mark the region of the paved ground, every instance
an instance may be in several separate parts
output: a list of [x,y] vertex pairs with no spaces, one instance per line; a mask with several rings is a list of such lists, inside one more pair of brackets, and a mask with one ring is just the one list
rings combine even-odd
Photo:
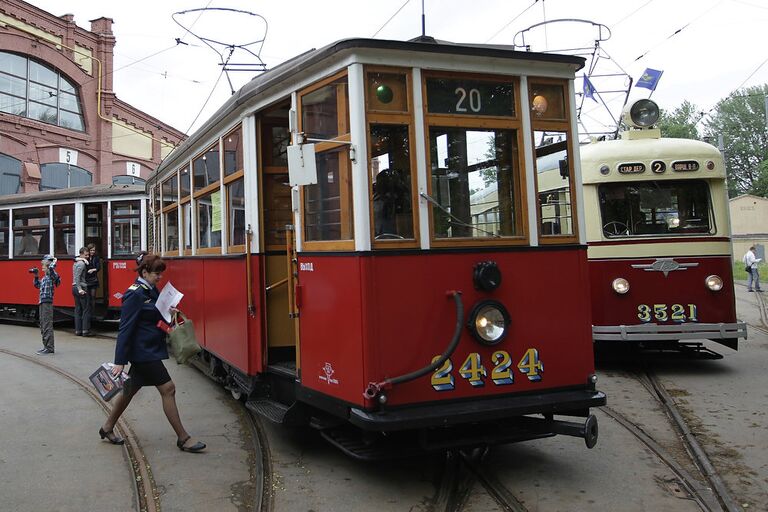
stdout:
[[[0,398],[0,510],[18,512],[107,510],[117,512],[137,510],[126,449],[100,440],[98,430],[105,418],[105,412],[86,390],[71,380],[35,363],[40,360],[50,363],[83,381],[103,362],[112,361],[115,340],[106,337],[80,338],[61,330],[56,331],[56,353],[51,356],[36,356],[34,351],[41,347],[39,329],[0,323],[0,373],[3,377]],[[244,486],[250,485],[248,435],[244,435],[240,408],[223,390],[192,368],[177,365],[173,360],[165,363],[177,387],[177,400],[183,421],[188,431],[209,445],[206,454],[182,453],[175,445],[175,436],[162,411],[159,395],[154,388],[141,390],[124,415],[140,442],[159,490],[162,511],[211,511],[244,510],[239,501]],[[32,357],[33,361],[18,357],[14,353]]]

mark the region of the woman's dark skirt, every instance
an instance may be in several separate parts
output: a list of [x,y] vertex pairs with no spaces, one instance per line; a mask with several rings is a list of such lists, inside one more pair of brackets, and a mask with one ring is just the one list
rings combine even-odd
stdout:
[[171,381],[170,375],[161,360],[146,362],[132,362],[128,374],[130,378],[127,385],[132,390],[137,390],[141,387],[146,386],[159,386]]

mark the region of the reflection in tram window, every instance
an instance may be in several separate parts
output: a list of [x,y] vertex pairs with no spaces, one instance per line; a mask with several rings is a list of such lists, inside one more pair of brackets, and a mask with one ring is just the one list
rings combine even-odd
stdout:
[[374,236],[377,240],[398,239],[412,239],[414,235],[412,215],[411,173],[408,126],[372,125],[370,134],[371,154],[371,176],[373,199]]
[[264,174],[264,202],[263,208],[264,216],[264,230],[265,248],[270,249],[276,249],[286,244],[286,225],[292,224],[291,203],[291,191],[287,172],[277,174]]
[[601,184],[598,189],[604,235],[608,237],[625,236],[700,234],[714,233],[708,187],[704,180],[678,180],[654,181],[625,182]]
[[9,220],[9,210],[0,211],[0,258],[8,258],[9,254],[9,240],[8,236]]
[[193,184],[196,191],[208,186],[219,181],[220,179],[219,146],[217,142],[215,145],[208,149],[208,151],[193,161]]
[[568,144],[566,132],[554,131],[536,131],[534,137],[536,148],[537,189],[539,200],[539,209],[542,235],[574,235],[574,221],[571,200],[570,173],[568,157]]
[[431,191],[432,196],[439,205],[432,205],[434,235],[438,238],[483,238],[499,236],[515,236],[521,232],[516,220],[516,211],[519,201],[518,171],[515,167],[518,161],[517,135],[515,130],[482,130],[478,129],[430,127]]
[[172,177],[163,182],[162,187],[162,207],[164,208],[178,201],[178,180],[175,174]]
[[231,183],[227,186],[228,206],[228,246],[243,246],[245,243],[245,199],[244,180],[241,178]]
[[14,209],[13,218],[14,255],[19,256],[42,256],[50,252],[49,241],[49,207],[32,208]]
[[345,108],[341,113],[338,107],[348,105],[347,77],[345,76],[312,92],[303,95],[301,99],[302,129],[308,138],[331,139],[349,132],[349,116]]
[[65,256],[76,256],[75,239],[75,204],[68,204],[66,205],[54,205],[53,209],[54,221],[54,255],[58,257]]
[[222,237],[221,198],[221,194],[219,190],[199,197],[196,202],[197,210],[197,227],[198,229],[197,248],[216,248],[221,247]]
[[180,197],[183,199],[190,195],[191,191],[189,167],[187,166],[180,170],[179,174],[180,186]]
[[165,226],[164,224],[165,244],[165,251],[178,251],[179,245],[178,215],[178,211],[174,208],[164,214]]
[[112,224],[113,228],[112,245],[112,256],[129,256],[138,253],[141,249],[141,238],[140,201],[112,202]]
[[191,211],[191,202],[187,202],[181,205],[182,221],[183,225],[182,230],[184,236],[183,241],[185,251],[191,251],[192,245],[192,234]]
[[243,155],[241,130],[240,128],[230,133],[223,138],[224,150],[224,176],[228,176],[238,171],[243,169]]
[[306,241],[346,240],[352,238],[352,220],[351,181],[349,177],[347,147],[316,154],[316,160],[318,184],[305,186],[305,225]]

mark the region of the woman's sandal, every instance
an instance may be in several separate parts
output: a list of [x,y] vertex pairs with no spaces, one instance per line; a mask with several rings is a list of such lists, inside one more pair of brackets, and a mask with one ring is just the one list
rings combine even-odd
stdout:
[[200,452],[206,448],[206,444],[198,441],[193,445],[188,447],[184,446],[187,441],[192,437],[190,436],[183,440],[177,440],[177,447],[182,451],[193,453],[197,453]]
[[111,444],[118,445],[122,445],[126,442],[124,439],[114,434],[113,430],[106,431],[102,428],[99,429],[99,434],[102,440],[106,438]]

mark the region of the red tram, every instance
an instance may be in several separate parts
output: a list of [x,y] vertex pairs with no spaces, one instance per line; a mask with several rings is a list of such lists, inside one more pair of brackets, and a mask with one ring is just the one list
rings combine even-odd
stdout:
[[724,163],[720,152],[709,144],[695,140],[662,138],[655,124],[660,113],[654,101],[644,99],[626,107],[623,118],[627,128],[618,140],[599,142],[582,147],[581,152],[592,298],[593,333],[595,342],[630,345],[663,352],[695,352],[706,357],[721,357],[696,340],[710,339],[737,350],[739,339],[747,336],[746,323],[737,320],[733,285],[730,226]]
[[[574,74],[585,62],[579,57],[513,51],[511,47],[453,44],[422,38],[410,42],[352,39],[307,52],[251,80],[166,159],[148,181],[155,249],[170,260],[165,279],[186,295],[180,306],[193,319],[203,351],[197,365],[247,401],[247,407],[279,423],[316,426],[325,438],[352,456],[371,459],[406,452],[519,441],[561,434],[583,437],[590,448],[597,441],[597,421],[588,409],[605,404],[605,395],[595,389],[585,232],[577,201],[581,177],[575,157]],[[567,198],[560,223],[549,222],[537,194],[536,154],[547,152],[554,133],[568,153],[559,167]],[[555,416],[587,418],[578,423]]]
[[47,254],[52,254],[58,259],[57,270],[61,277],[61,284],[54,296],[54,306],[57,318],[70,317],[75,304],[72,292],[73,264],[79,248],[93,242],[102,261],[94,308],[94,317],[98,319],[118,319],[122,294],[134,280],[135,255],[146,246],[147,195],[143,186],[123,185],[96,185],[14,195],[0,196],[0,272],[3,277],[3,285],[0,289],[0,319],[35,321],[37,317],[38,290],[32,286],[31,267],[39,266],[40,259]]

